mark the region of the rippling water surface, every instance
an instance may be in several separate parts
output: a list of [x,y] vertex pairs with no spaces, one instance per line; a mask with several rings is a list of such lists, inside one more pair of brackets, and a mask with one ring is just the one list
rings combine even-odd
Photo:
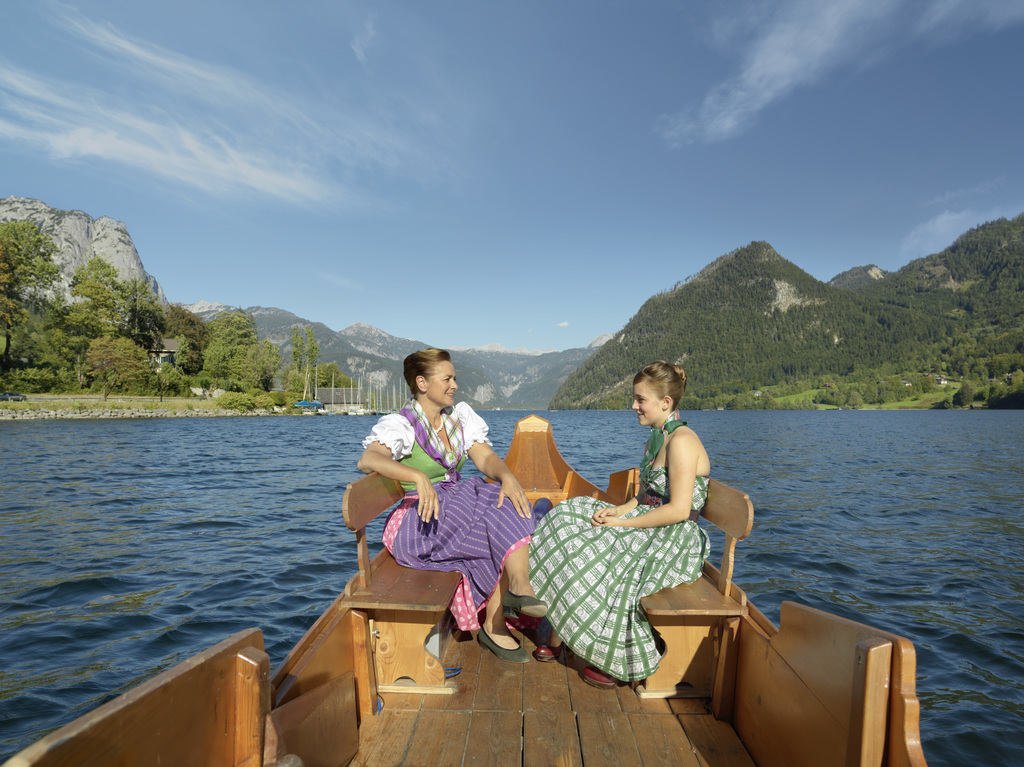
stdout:
[[[286,417],[126,421],[43,421],[0,424],[0,760],[79,715],[240,629],[262,627],[273,668],[342,588],[356,568],[355,544],[341,517],[341,497],[373,419],[366,417]],[[754,533],[739,548],[735,578],[764,612],[777,621],[779,603],[789,598],[904,635],[916,644],[924,749],[930,765],[1018,764],[1024,744],[1024,579],[1018,559],[1024,542],[1023,412],[718,412],[685,413],[708,447],[715,477],[749,493],[755,507]],[[603,487],[610,472],[638,463],[646,433],[629,413],[549,413],[562,456],[579,472]],[[505,455],[519,412],[485,412],[498,453]]]

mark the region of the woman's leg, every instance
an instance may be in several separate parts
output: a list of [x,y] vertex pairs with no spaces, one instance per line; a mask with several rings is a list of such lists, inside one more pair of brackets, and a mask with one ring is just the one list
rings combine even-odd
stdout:
[[503,577],[496,586],[494,591],[489,598],[485,608],[484,619],[481,626],[496,644],[505,649],[515,649],[520,646],[519,641],[510,632],[505,622],[502,605],[503,584],[505,579]]
[[505,564],[505,571],[508,576],[508,590],[517,595],[535,597],[536,595],[530,583],[529,574],[529,545],[523,545],[514,550],[507,558]]

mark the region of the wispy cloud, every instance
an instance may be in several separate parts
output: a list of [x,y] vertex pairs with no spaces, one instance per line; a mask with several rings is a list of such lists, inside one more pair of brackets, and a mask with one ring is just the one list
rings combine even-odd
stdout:
[[900,255],[903,262],[940,252],[950,245],[963,233],[983,222],[1020,215],[1021,206],[1001,206],[984,210],[972,208],[957,210],[946,210],[917,226],[902,239],[900,250]]
[[[431,156],[440,132],[423,130],[415,103],[404,114],[374,105],[325,104],[273,88],[242,72],[207,61],[192,58],[121,32],[114,25],[97,23],[66,7],[55,6],[59,13],[54,23],[80,45],[88,58],[108,68],[112,85],[87,68],[55,78],[14,66],[0,55],[0,139],[18,143],[60,161],[96,161],[119,164],[129,170],[209,194],[225,197],[267,197],[304,205],[363,205],[373,196],[359,185],[360,174],[381,170],[391,176],[423,176],[438,164]],[[375,34],[372,20],[363,31],[363,51]]]
[[363,291],[366,287],[364,283],[344,276],[330,273],[320,273],[319,277],[325,281],[347,290],[356,291]]
[[570,325],[569,321],[564,321],[557,324],[557,327],[563,328],[571,326]]
[[694,143],[708,143],[726,140],[742,133],[755,123],[759,113],[786,98],[797,89],[814,86],[843,67],[863,67],[886,56],[889,51],[916,39],[942,40],[960,36],[978,28],[997,29],[1024,21],[1024,4],[1017,0],[946,0],[921,4],[908,0],[781,0],[769,14],[761,6],[757,11],[758,24],[712,23],[711,34],[718,42],[727,42],[743,51],[739,74],[709,90],[701,103],[661,117],[655,122],[655,130],[673,148]]
[[363,28],[351,44],[352,49],[360,63],[365,66],[367,63],[367,51],[377,35],[376,28],[376,20],[375,16],[370,16],[364,24]]
[[960,202],[969,199],[989,195],[1006,185],[1006,176],[1001,176],[994,179],[982,182],[970,187],[948,191],[928,201],[929,206],[948,206],[955,202]]

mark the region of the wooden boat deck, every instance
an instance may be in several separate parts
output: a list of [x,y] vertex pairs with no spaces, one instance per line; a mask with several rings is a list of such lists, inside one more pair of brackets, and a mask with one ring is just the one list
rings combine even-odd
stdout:
[[[615,691],[592,688],[579,676],[584,664],[571,654],[551,663],[530,662],[522,665],[502,662],[481,647],[472,635],[456,632],[444,660],[446,668],[462,668],[455,678],[456,692],[452,695],[381,693],[383,710],[360,724],[360,750],[351,764],[378,767],[394,765],[502,765],[586,767],[672,764],[687,767],[753,767],[753,762],[730,725],[715,719],[708,711],[706,698],[641,700],[628,685],[620,685]],[[524,641],[531,652],[536,646],[530,631]]]

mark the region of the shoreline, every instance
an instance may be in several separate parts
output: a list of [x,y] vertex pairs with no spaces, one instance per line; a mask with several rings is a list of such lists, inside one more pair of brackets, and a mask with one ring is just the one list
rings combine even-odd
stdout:
[[242,411],[223,409],[191,409],[106,408],[42,409],[24,409],[0,408],[0,421],[41,420],[133,419],[162,418],[255,417],[285,415],[264,410]]

